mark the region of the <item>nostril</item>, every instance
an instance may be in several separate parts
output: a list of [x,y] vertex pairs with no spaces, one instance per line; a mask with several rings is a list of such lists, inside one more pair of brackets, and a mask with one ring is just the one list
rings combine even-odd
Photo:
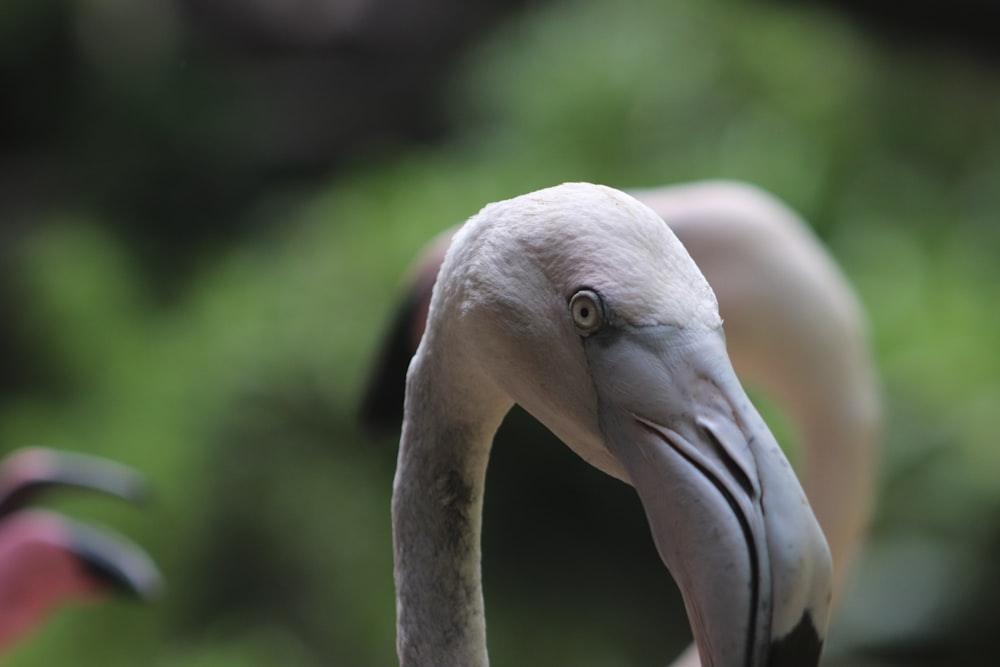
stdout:
[[758,487],[753,481],[750,475],[728,451],[708,421],[700,417],[696,422],[704,438],[711,446],[718,459],[722,461],[730,475],[740,486],[749,498],[755,500],[760,496]]

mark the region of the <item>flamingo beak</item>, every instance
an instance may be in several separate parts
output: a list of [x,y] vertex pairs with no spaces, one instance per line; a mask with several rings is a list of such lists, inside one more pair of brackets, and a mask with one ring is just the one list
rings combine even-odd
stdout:
[[47,525],[52,525],[60,547],[73,556],[88,580],[105,589],[146,600],[154,599],[163,588],[162,577],[150,558],[141,548],[119,536],[79,523],[61,515],[22,509],[42,495],[61,488],[72,488],[99,492],[133,502],[144,501],[149,495],[144,481],[140,474],[127,466],[103,458],[36,447],[20,449],[0,462],[0,518],[6,526],[15,521],[29,522],[41,520]]
[[832,589],[832,565],[827,544],[792,468],[738,381],[727,355],[722,330],[695,332],[664,325],[602,331],[585,339],[585,349],[597,389],[599,423],[609,452],[617,459],[640,496],[657,549],[681,590],[703,665],[757,667],[815,667],[822,649]]
[[141,476],[131,468],[107,459],[83,454],[63,452],[39,447],[20,449],[4,459],[0,468],[0,518],[22,508],[45,492],[65,487],[96,491],[134,502],[145,500],[148,495],[146,486]]
[[65,547],[79,562],[84,573],[102,588],[144,601],[151,601],[159,597],[164,588],[163,579],[151,558],[140,547],[121,537],[69,519],[61,518],[66,535]]

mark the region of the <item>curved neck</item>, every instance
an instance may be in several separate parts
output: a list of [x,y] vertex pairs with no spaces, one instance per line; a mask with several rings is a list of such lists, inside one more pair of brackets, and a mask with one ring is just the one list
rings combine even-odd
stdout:
[[[827,537],[834,565],[834,603],[835,607],[854,572],[854,562],[870,528],[877,472],[880,423],[880,408],[874,380],[867,378],[845,395],[845,400],[830,405],[825,410],[815,409],[798,414],[797,425],[803,442],[808,443],[800,475],[816,516]],[[845,488],[844,480],[850,480],[851,487]]]
[[487,463],[492,439],[511,402],[486,384],[477,382],[455,362],[446,368],[430,354],[417,352],[408,376],[403,428],[393,492],[392,510],[397,608],[397,648],[401,667],[484,667],[488,665],[480,561],[482,503]]

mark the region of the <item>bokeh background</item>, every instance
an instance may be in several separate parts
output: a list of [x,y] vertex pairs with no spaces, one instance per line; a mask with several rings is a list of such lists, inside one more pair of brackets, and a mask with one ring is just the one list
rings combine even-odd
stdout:
[[[154,607],[125,603],[65,610],[6,659],[11,666],[363,667],[395,664],[389,506],[396,441],[365,436],[355,421],[358,398],[407,264],[425,240],[491,201],[572,179],[629,188],[709,178],[742,178],[772,191],[803,214],[842,264],[869,312],[887,411],[877,515],[856,583],[833,630],[826,665],[996,665],[1000,613],[1000,109],[999,13],[990,3],[969,0],[920,9],[889,3],[734,0],[425,0],[3,0],[0,20],[0,449],[38,444],[113,457],[145,472],[157,495],[141,509],[98,498],[58,497],[52,506],[127,534],[153,553],[169,581],[169,594]],[[631,490],[595,472],[515,413],[495,454],[487,492],[484,569],[492,658],[497,665],[663,665],[690,640],[679,597],[656,556]]]

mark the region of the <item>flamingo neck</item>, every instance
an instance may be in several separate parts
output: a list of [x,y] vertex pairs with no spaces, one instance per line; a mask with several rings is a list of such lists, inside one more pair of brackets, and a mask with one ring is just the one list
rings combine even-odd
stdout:
[[404,420],[393,493],[392,509],[397,607],[397,648],[401,667],[486,667],[488,662],[481,576],[481,520],[486,468],[493,436],[511,402],[470,377],[471,373],[454,363],[451,370],[434,361],[433,355],[418,351],[408,375]]

